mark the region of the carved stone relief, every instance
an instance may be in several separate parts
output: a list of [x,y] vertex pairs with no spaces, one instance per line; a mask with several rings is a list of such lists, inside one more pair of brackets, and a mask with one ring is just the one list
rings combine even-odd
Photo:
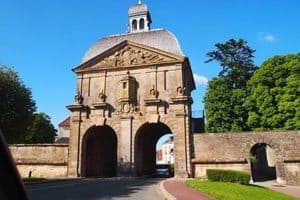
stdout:
[[158,92],[155,88],[154,85],[153,87],[150,91],[149,94],[151,99],[152,98],[157,98],[158,96]]
[[185,96],[186,88],[184,87],[180,87],[182,86],[178,87],[176,91],[177,91],[177,96]]
[[122,49],[118,51],[117,51],[112,55],[105,58],[99,63],[94,67],[106,67],[110,66],[115,67],[119,67],[126,66],[144,64],[157,63],[163,61],[170,61],[174,59],[159,54],[157,53],[146,50],[131,46],[127,46]]
[[100,100],[100,102],[105,102],[106,100],[106,96],[103,90],[104,89],[102,89],[99,94],[98,96]]
[[133,113],[138,112],[138,107],[132,103],[126,102],[122,102],[121,104],[120,102],[120,107],[119,112],[124,113]]
[[78,91],[74,98],[76,104],[82,104],[83,102],[83,97]]

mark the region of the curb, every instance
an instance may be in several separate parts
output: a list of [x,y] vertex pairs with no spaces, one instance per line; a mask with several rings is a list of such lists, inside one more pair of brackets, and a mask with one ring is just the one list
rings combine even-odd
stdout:
[[159,184],[160,188],[160,190],[164,198],[164,200],[176,200],[176,198],[169,193],[164,187],[163,185],[166,181],[165,179],[163,182],[162,180]]
[[35,185],[47,183],[57,183],[64,182],[70,180],[79,180],[83,178],[64,178],[66,179],[60,178],[62,179],[47,179],[38,181],[34,181],[30,182],[32,181],[25,182],[27,181],[23,181],[23,184],[26,186]]

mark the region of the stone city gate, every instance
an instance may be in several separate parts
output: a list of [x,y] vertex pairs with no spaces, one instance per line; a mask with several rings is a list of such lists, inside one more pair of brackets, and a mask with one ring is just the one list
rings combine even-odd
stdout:
[[94,176],[103,177],[108,176],[129,175],[138,176],[153,173],[155,165],[155,145],[159,138],[165,134],[172,133],[174,137],[175,171],[175,176],[186,177],[191,174],[191,152],[192,142],[191,119],[191,106],[192,102],[191,91],[195,89],[194,82],[188,58],[184,56],[175,36],[168,31],[162,29],[150,30],[151,17],[145,4],[137,4],[129,9],[130,32],[126,34],[108,36],[98,41],[88,50],[79,66],[73,69],[77,76],[77,93],[74,104],[67,107],[71,112],[71,129],[69,149],[68,176]]
[[152,61],[145,59],[141,60],[137,59],[137,63],[126,66],[100,66],[105,58],[101,58],[90,66],[81,66],[74,70],[78,75],[78,93],[75,104],[67,107],[72,111],[69,162],[69,176],[111,176],[119,174],[125,174],[142,175],[153,171],[155,164],[155,144],[162,135],[169,133],[174,134],[176,164],[175,169],[176,175],[187,176],[189,171],[191,136],[190,124],[191,116],[191,91],[194,87],[190,67],[186,58],[166,54],[155,49],[129,41],[125,41],[110,51],[111,56],[120,53],[129,57],[122,57],[121,61],[135,55],[135,51],[155,53],[163,60],[169,56],[173,58],[170,62]]

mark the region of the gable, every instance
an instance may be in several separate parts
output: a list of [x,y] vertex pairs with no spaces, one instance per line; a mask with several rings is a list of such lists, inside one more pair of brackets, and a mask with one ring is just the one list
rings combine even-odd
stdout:
[[133,67],[147,65],[153,65],[169,63],[176,62],[184,62],[184,57],[183,57],[166,52],[144,45],[138,44],[127,40],[122,42],[114,47],[99,55],[84,63],[73,69],[73,71],[77,72],[94,70],[103,69],[117,68],[128,67]]

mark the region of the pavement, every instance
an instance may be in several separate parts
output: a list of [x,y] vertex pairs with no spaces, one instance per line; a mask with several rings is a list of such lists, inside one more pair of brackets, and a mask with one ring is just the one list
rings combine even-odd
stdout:
[[187,186],[186,187],[185,180],[186,179],[179,179],[173,178],[161,182],[160,184],[161,190],[166,200],[209,200],[211,199],[206,196]]
[[261,186],[266,187],[279,192],[292,196],[296,197],[300,199],[300,186],[295,186],[280,184],[278,183],[274,180],[270,181],[260,182],[256,182],[252,183],[252,184]]
[[[186,186],[185,181],[185,179],[180,179],[173,178],[162,181],[160,184],[161,191],[164,197],[164,199],[169,200],[209,200],[210,198]],[[288,195],[293,196],[300,199],[300,186],[294,186],[279,184],[275,182],[277,181],[267,181],[265,182],[256,182],[251,184],[253,184],[269,188],[276,191],[287,194]]]
[[159,178],[153,179],[141,177],[113,177],[111,178],[89,178],[67,179],[66,180],[60,179],[45,180],[45,181],[33,184],[25,183],[25,187],[30,200],[91,200],[141,200],[139,199],[148,200],[162,200],[163,198],[160,191],[159,184],[163,179]]

